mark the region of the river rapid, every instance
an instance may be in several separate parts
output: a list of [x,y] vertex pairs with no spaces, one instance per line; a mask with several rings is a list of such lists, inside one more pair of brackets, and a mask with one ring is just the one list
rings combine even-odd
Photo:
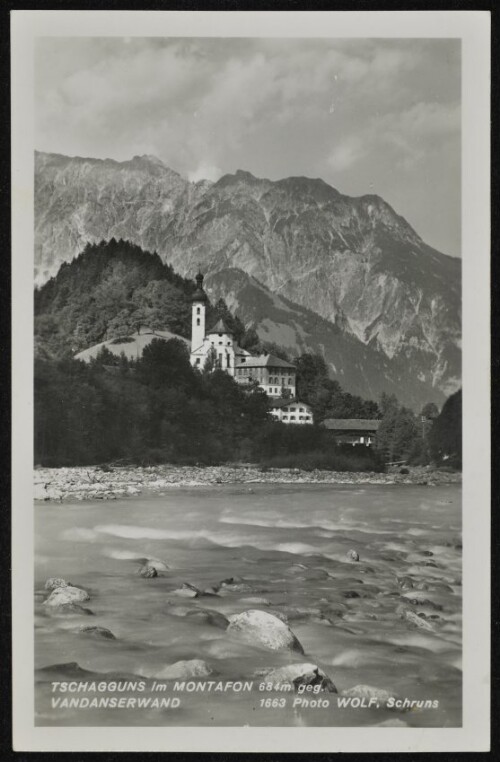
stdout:
[[[35,598],[36,722],[40,725],[121,726],[367,726],[456,727],[461,725],[461,486],[313,485],[257,484],[170,488],[160,495],[103,501],[35,505]],[[226,632],[226,618],[247,610],[267,611],[287,623],[306,653],[265,649]],[[338,692],[304,693],[273,683],[270,692],[266,674],[289,664],[313,663],[333,681]],[[49,577],[61,577],[89,593],[90,599],[72,610],[53,610],[44,603],[50,593],[43,586]],[[179,699],[167,705],[91,707],[94,697],[137,697]],[[339,696],[360,695],[359,685],[375,687],[378,699],[369,706],[340,706]],[[169,568],[150,579],[137,573],[148,558],[163,562]],[[433,704],[400,707],[388,706],[383,695]],[[71,706],[62,700],[76,697],[90,700]],[[350,549],[359,553],[359,562],[347,558]],[[191,687],[175,690],[175,684],[187,680]],[[63,692],[62,684],[72,682],[75,691]],[[80,630],[85,625],[107,630]],[[106,685],[101,696],[97,683]]]

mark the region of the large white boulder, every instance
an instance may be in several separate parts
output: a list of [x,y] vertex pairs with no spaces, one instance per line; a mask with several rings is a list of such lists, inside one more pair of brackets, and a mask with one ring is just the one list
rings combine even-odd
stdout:
[[77,603],[90,600],[89,594],[85,591],[79,588],[67,585],[69,586],[55,588],[44,603],[50,607],[55,607],[62,606],[73,603]]
[[268,612],[257,610],[249,610],[230,616],[227,633],[240,639],[252,645],[264,647],[273,650],[291,650],[304,654],[304,649],[290,628],[276,616]]

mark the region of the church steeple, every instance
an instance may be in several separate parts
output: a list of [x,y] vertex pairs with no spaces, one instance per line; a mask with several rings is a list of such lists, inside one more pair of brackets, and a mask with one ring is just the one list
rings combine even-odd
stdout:
[[199,348],[203,343],[205,336],[205,317],[206,305],[208,298],[203,288],[203,283],[204,277],[200,270],[195,278],[197,286],[191,298],[192,304],[192,322],[191,345],[191,350],[193,351]]

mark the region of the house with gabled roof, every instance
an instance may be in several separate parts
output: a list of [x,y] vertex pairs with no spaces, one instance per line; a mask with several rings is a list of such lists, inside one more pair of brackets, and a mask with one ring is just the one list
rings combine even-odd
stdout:
[[313,424],[313,413],[311,407],[306,403],[300,401],[294,397],[289,399],[280,399],[272,400],[271,405],[271,414],[275,420],[285,423],[306,424]]

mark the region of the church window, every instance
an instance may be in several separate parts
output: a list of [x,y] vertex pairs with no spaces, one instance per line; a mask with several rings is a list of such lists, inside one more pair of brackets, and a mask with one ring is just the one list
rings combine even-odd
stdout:
[[199,365],[201,361],[201,358],[197,357],[199,358],[196,358],[196,365]]
[[221,341],[218,342],[220,346],[221,345],[224,343]]
[[230,354],[226,355],[226,360],[227,366],[229,369],[230,365],[230,355],[228,355]]
[[222,367],[222,353],[219,353],[218,358],[219,356],[219,366]]
[[230,346],[231,342],[229,341],[228,340],[227,345]]
[[241,362],[244,363],[246,362],[246,358],[242,357],[244,358],[241,358]]
[[200,307],[197,307],[196,313],[199,315],[201,311]]
[[221,337],[222,337],[222,333],[219,333],[218,336]]
[[197,319],[196,323],[198,327],[200,324],[200,318],[197,318]]
[[291,385],[292,385],[292,378],[289,378],[288,380],[288,384]]

